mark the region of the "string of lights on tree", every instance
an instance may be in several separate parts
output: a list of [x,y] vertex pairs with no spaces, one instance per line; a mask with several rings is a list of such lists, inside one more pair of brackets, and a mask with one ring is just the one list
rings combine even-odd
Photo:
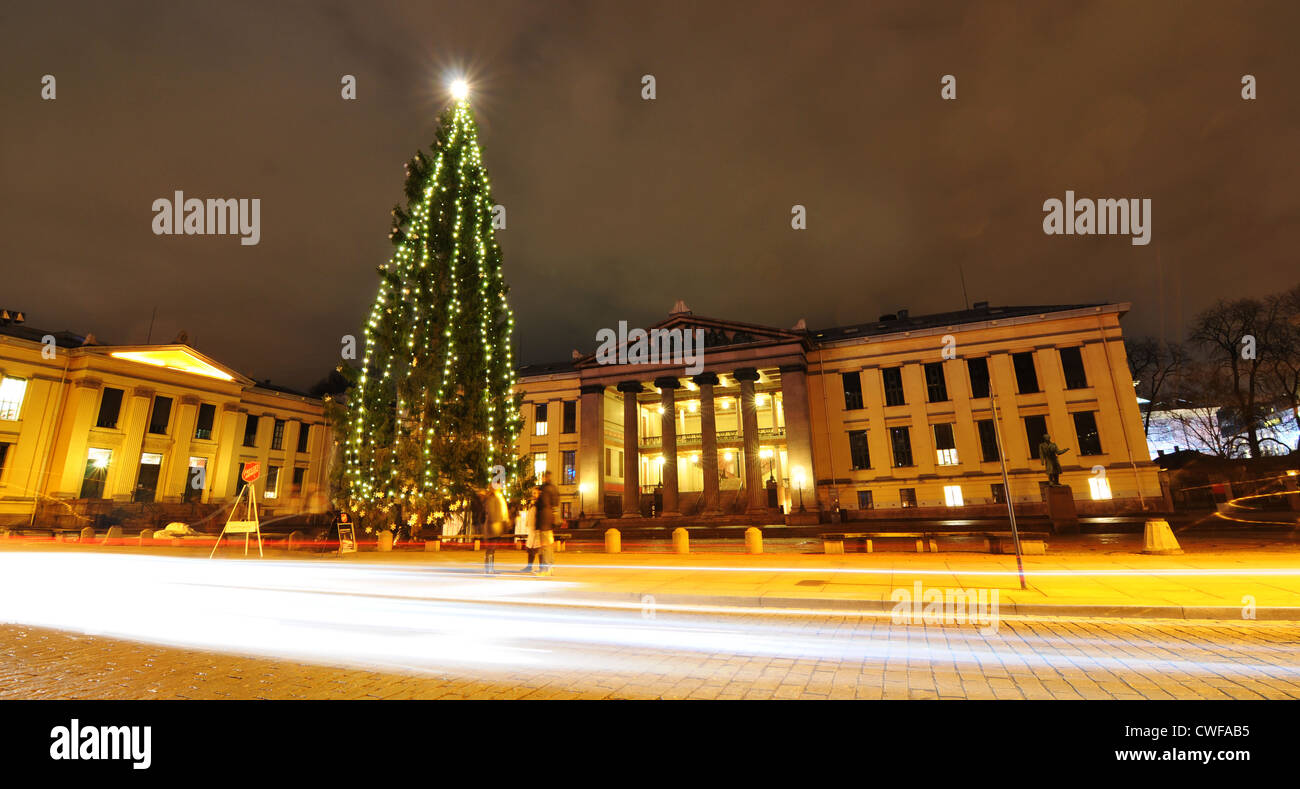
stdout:
[[519,491],[523,460],[515,456],[522,395],[516,394],[512,347],[513,318],[501,269],[502,253],[494,235],[491,191],[466,86],[462,81],[453,86],[454,102],[441,114],[430,157],[419,151],[406,165],[406,207],[394,206],[391,239],[396,251],[379,270],[379,290],[365,326],[365,352],[341,417],[344,438],[339,497],[362,519],[386,520],[396,511],[409,526],[432,523],[448,510],[456,510],[492,480],[494,467],[504,467],[508,490]]

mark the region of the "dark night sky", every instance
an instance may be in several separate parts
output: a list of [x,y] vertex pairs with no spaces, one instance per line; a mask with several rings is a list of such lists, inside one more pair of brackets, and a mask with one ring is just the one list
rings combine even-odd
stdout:
[[[699,314],[781,326],[855,323],[904,306],[916,313],[961,308],[960,264],[972,302],[1031,303],[1130,300],[1129,333],[1175,335],[1185,320],[1220,296],[1262,295],[1295,284],[1300,174],[1300,3],[815,3],[630,2],[72,3],[7,1],[0,10],[0,253],[6,276],[0,307],[25,309],[34,327],[95,332],[102,342],[142,343],[156,305],[155,342],[186,328],[194,345],[252,376],[306,388],[336,364],[340,336],[358,331],[379,283],[373,269],[388,257],[389,209],[400,200],[404,161],[430,141],[450,70],[468,69],[497,201],[507,206],[509,227],[501,234],[522,362],[565,360],[573,347],[590,350],[601,326],[651,324],[681,297]],[[1126,237],[1044,236],[1042,202],[1070,190],[1088,197],[1150,197],[1154,239],[1134,247]],[[262,243],[243,247],[234,236],[154,236],[151,203],[179,189],[194,197],[261,197]],[[1259,79],[1258,101],[1240,99],[1240,78],[1248,72]],[[958,101],[940,100],[940,76],[957,76]],[[339,98],[343,74],[357,75],[358,101]],[[658,100],[640,100],[640,77],[657,76]],[[808,231],[789,228],[795,203],[809,208]],[[40,100],[40,79],[56,75],[58,100]]]

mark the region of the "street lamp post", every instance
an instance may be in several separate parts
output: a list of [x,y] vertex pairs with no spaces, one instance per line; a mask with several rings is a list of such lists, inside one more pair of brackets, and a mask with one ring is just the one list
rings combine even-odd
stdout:
[[589,483],[582,483],[579,485],[580,503],[580,514],[579,519],[580,521],[585,519],[585,497],[590,488]]
[[1000,428],[1000,416],[998,412],[997,396],[990,378],[990,396],[996,442],[1003,481],[1003,487],[1016,554],[1017,565],[1021,589],[1027,589],[1024,572],[1020,541],[1014,511],[1013,500],[1010,487]]

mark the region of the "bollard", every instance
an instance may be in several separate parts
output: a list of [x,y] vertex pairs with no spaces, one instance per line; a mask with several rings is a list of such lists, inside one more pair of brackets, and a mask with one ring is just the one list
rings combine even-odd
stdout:
[[747,554],[763,554],[763,546],[762,533],[760,529],[756,527],[750,527],[745,530],[745,545]]
[[426,552],[436,552],[440,551],[441,541],[435,538],[434,540],[425,540],[424,548]]
[[142,546],[151,545],[153,541],[154,530],[145,528],[141,531],[139,537],[139,545]]
[[122,539],[122,527],[114,525],[110,527],[104,540],[104,544],[106,545]]
[[292,551],[301,548],[301,544],[305,541],[305,534],[298,530],[294,530],[288,535],[287,544],[288,550]]
[[690,554],[689,539],[689,535],[687,531],[684,527],[679,527],[673,530],[672,536],[675,552],[679,554]]
[[80,531],[80,542],[92,542],[95,537],[95,528],[87,526]]
[[392,551],[393,547],[393,533],[389,530],[385,529],[379,532],[378,539],[377,550],[383,552]]
[[1167,555],[1176,555],[1184,553],[1165,519],[1154,519],[1146,521],[1142,554]]
[[606,530],[604,534],[605,553],[621,553],[621,534],[619,530],[615,528],[611,528]]

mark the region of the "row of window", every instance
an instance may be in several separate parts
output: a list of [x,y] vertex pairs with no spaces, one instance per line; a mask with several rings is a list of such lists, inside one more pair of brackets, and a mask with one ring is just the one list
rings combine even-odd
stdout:
[[[1082,456],[1103,455],[1095,413],[1090,411],[1080,411],[1072,414],[1077,442],[1077,455]],[[950,466],[959,464],[955,443],[954,425],[950,423],[932,424],[936,465]],[[915,465],[914,461],[909,426],[888,427],[893,467],[909,467]],[[854,470],[864,470],[872,468],[866,430],[848,431],[851,465]],[[994,424],[992,419],[976,421],[981,453],[981,462],[998,462],[998,442]],[[1037,458],[1039,445],[1047,433],[1046,416],[1036,415],[1023,418],[1030,458]]]
[[[105,387],[102,394],[96,424],[97,428],[116,429],[120,418],[124,390],[112,387]],[[150,434],[167,435],[173,404],[173,398],[157,394],[152,401],[148,430]],[[198,407],[193,438],[203,440],[212,440],[216,414],[216,405],[202,402]],[[260,417],[249,415],[246,422],[242,445],[246,447],[255,447]],[[282,450],[286,420],[274,419],[271,440],[271,450]],[[296,453],[308,452],[309,425],[301,422],[297,438]]]
[[[562,421],[561,434],[571,434],[576,432],[576,415],[577,401],[562,401]],[[535,431],[534,436],[544,436],[548,434],[548,403],[536,403],[535,408]]]
[[[623,466],[624,458],[623,450],[616,450],[606,446],[605,451],[605,475],[620,478],[624,476]],[[561,450],[562,471],[560,478],[560,484],[569,485],[576,484],[576,450]],[[533,471],[536,478],[540,479],[547,469],[547,452],[535,452],[533,456]]]
[[[1017,383],[1018,394],[1027,394],[1040,392],[1033,351],[1012,354],[1013,367]],[[1058,349],[1067,389],[1087,388],[1088,383],[1079,346]],[[943,361],[923,364],[928,403],[949,401]],[[972,398],[988,398],[990,393],[990,377],[987,357],[966,359]],[[882,368],[882,380],[886,407],[906,405],[901,367]],[[864,405],[860,372],[841,373],[844,392],[844,409],[849,410],[863,409]]]
[[[80,495],[81,498],[103,498],[108,470],[112,462],[113,450],[105,448],[89,448]],[[151,502],[156,500],[157,488],[163,456],[159,453],[141,453],[141,459],[132,498],[135,502]],[[189,460],[186,484],[181,498],[185,503],[200,502],[203,490],[207,488],[208,458],[191,456]],[[280,492],[281,466],[269,465],[263,482],[265,499],[278,499]],[[307,467],[295,466],[292,471],[289,498],[301,495]],[[243,484],[240,474],[243,464],[238,462],[235,466],[235,491]],[[0,464],[2,464],[3,451],[7,451],[8,444],[0,444]]]
[[[1109,481],[1105,476],[1089,478],[1089,488],[1090,498],[1094,500],[1108,500],[1113,498]],[[958,507],[966,505],[962,485],[944,485],[944,505],[951,507]],[[916,489],[911,487],[899,488],[899,505],[904,508],[917,508]],[[873,490],[857,490],[857,509],[873,509],[875,505]],[[991,483],[989,502],[1005,504],[1007,499],[1004,483]]]
[[[562,472],[559,484],[572,485],[576,483],[576,450],[565,450],[561,452]],[[543,452],[533,453],[533,474],[539,482],[547,469],[547,453]]]

